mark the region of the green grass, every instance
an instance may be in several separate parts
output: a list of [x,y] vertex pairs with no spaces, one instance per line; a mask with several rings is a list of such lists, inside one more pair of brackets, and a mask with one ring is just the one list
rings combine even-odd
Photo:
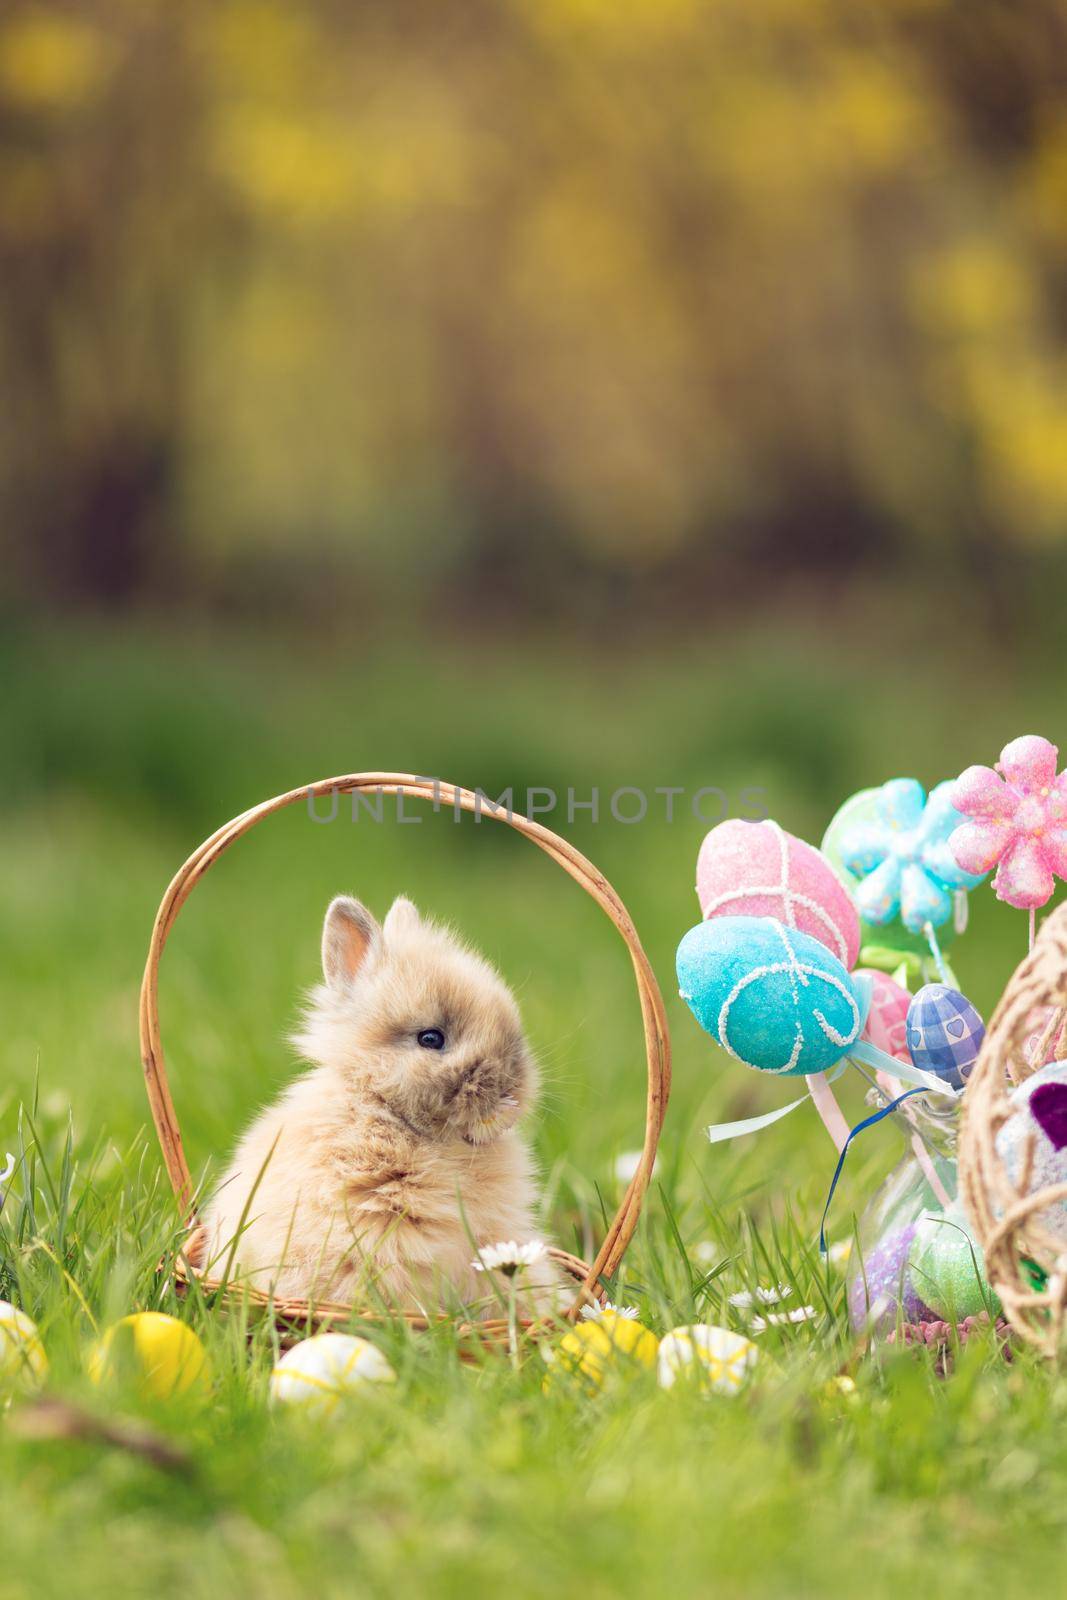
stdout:
[[[380,1331],[400,1380],[328,1426],[267,1410],[270,1335],[194,1301],[182,1309],[208,1345],[216,1380],[209,1402],[161,1407],[92,1390],[84,1364],[96,1330],[134,1307],[177,1308],[156,1268],[179,1234],[148,1120],[136,1044],[136,997],[151,919],[169,876],[204,834],[254,800],[329,772],[399,767],[486,787],[664,785],[765,786],[773,815],[813,839],[846,793],[901,771],[932,781],[996,752],[1017,731],[1058,732],[1054,689],[960,655],[931,672],[907,647],[866,666],[860,623],[823,641],[792,626],[596,659],[564,641],[442,641],[424,671],[390,641],[221,640],[207,631],[39,629],[8,644],[0,731],[6,756],[0,885],[0,1146],[23,1157],[0,1220],[5,1290],[37,1319],[52,1362],[51,1391],[106,1412],[139,1416],[188,1445],[190,1470],[174,1475],[101,1443],[31,1441],[0,1420],[0,1600],[25,1594],[508,1595],[797,1596],[1056,1592],[1061,1570],[1067,1383],[1023,1354],[1009,1369],[979,1340],[943,1382],[925,1355],[888,1350],[857,1362],[846,1328],[841,1277],[819,1261],[815,1238],[834,1155],[813,1114],[801,1112],[755,1139],[712,1149],[700,1137],[704,1123],[766,1110],[785,1096],[714,1051],[672,993],[673,945],[696,917],[691,874],[703,827],[689,815],[632,826],[553,818],[609,874],[631,909],[668,997],[676,1075],[657,1181],[617,1289],[658,1332],[695,1319],[744,1326],[727,1299],[736,1289],[785,1280],[818,1320],[765,1334],[757,1382],[737,1401],[661,1393],[645,1378],[595,1397],[541,1393],[542,1360],[461,1366],[449,1335]],[[320,916],[331,893],[350,888],[381,910],[398,891],[455,920],[516,984],[547,1081],[536,1137],[552,1199],[552,1237],[586,1255],[618,1195],[614,1159],[642,1140],[643,1072],[636,1000],[623,946],[593,903],[526,841],[491,823],[313,825],[298,806],[227,855],[187,904],[164,959],[161,1020],[193,1171],[202,1175],[294,1065],[283,1039],[316,966]],[[1023,920],[980,894],[954,964],[973,999],[988,1010],[1025,943]],[[898,1151],[896,1135],[875,1129],[855,1151],[833,1209],[831,1237],[842,1238]],[[856,1379],[853,1397],[827,1386],[844,1369]]]

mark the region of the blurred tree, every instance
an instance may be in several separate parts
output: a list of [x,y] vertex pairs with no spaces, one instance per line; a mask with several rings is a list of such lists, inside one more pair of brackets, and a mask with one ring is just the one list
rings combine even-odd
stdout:
[[722,589],[751,569],[840,571],[920,553],[995,589],[1029,549],[1063,542],[1067,518],[1067,8],[1064,0],[883,0],[713,0],[468,0],[446,7],[408,0],[384,8],[280,0],[12,0],[0,22],[0,373],[10,400],[0,465],[9,582],[117,602],[175,586],[232,602],[300,606],[448,592],[528,603],[630,585],[678,596]]
[[0,30],[0,115],[3,127],[0,262],[5,289],[2,356],[6,389],[16,400],[4,444],[6,522],[23,534],[23,577],[56,591],[121,601],[140,591],[150,571],[159,571],[178,529],[185,337],[191,282],[187,267],[197,236],[187,229],[198,190],[190,180],[189,151],[196,113],[183,32],[165,10],[115,6],[55,8],[15,7]]

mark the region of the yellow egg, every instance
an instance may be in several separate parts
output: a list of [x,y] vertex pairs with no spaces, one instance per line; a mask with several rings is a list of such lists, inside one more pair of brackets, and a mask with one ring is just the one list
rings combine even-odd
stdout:
[[210,1370],[206,1352],[198,1336],[185,1324],[172,1316],[156,1312],[142,1312],[126,1316],[107,1330],[90,1355],[88,1370],[95,1384],[104,1384],[128,1372],[143,1396],[160,1399],[192,1391],[204,1393],[210,1389]]
[[822,1387],[821,1394],[824,1401],[828,1403],[841,1403],[854,1406],[859,1400],[859,1393],[855,1382],[848,1374],[838,1374],[828,1380]]
[[658,1347],[656,1335],[635,1320],[623,1317],[613,1311],[605,1311],[593,1319],[580,1322],[566,1333],[557,1346],[546,1351],[549,1370],[542,1383],[546,1393],[561,1382],[576,1381],[590,1392],[599,1391],[610,1380],[629,1377],[655,1366]]
[[320,1416],[332,1414],[344,1398],[349,1397],[367,1384],[394,1383],[397,1377],[388,1360],[374,1344],[364,1338],[336,1333],[323,1333],[304,1340],[286,1352],[272,1370],[270,1389],[272,1401],[300,1405]]
[[48,1373],[48,1360],[36,1326],[30,1317],[8,1302],[0,1301],[0,1390],[7,1392],[17,1388],[30,1388],[40,1386]]
[[689,1384],[706,1393],[734,1394],[739,1391],[750,1374],[759,1356],[758,1347],[742,1335],[720,1327],[697,1325],[673,1330],[665,1336],[659,1347],[658,1378],[661,1387],[671,1388],[678,1382]]

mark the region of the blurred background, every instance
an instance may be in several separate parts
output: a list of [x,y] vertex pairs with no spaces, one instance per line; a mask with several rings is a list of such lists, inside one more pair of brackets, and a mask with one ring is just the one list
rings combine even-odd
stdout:
[[[782,824],[815,840],[847,793],[904,772],[934,783],[1028,730],[1065,742],[1062,596],[1067,590],[1067,9],[1062,0],[464,0],[459,4],[246,0],[7,0],[0,23],[0,584],[3,781],[0,1082],[10,1108],[35,1082],[92,1127],[127,1134],[145,1119],[135,1044],[136,985],[154,909],[169,876],[204,834],[252,801],[329,772],[393,767],[501,787],[761,786]],[[640,1140],[641,1067],[635,1003],[615,935],[535,851],[492,825],[316,829],[296,813],[241,847],[198,893],[167,956],[165,1014],[196,1158],[206,1158],[290,1065],[279,1041],[314,970],[321,909],[340,887],[381,905],[402,889],[458,920],[519,984],[552,1080],[545,1148],[601,1161]],[[703,826],[689,814],[632,827],[552,816],[618,882],[670,992],[676,940],[696,916],[692,869]],[[679,1063],[675,1155],[744,1188],[746,1151],[706,1157],[693,1142],[696,1116],[743,1114],[774,1102],[774,1089],[722,1061],[674,1004]],[[986,1009],[1025,946],[1024,922],[983,892],[955,966]],[[826,1186],[795,1119],[775,1139],[778,1177]]]
[[387,606],[480,613],[486,602],[536,615],[613,616],[624,605],[706,617],[790,582],[902,571],[995,594],[1007,576],[1062,556],[1067,505],[1067,13],[1061,0],[904,0],[858,5],[851,0],[467,0],[452,6],[251,0],[78,0],[47,5],[8,0],[0,30],[0,262],[4,283],[0,367],[7,412],[0,452],[5,589],[14,603],[173,604],[366,620]]

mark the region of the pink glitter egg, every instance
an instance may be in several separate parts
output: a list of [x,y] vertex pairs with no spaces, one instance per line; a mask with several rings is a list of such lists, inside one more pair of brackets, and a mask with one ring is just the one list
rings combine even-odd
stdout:
[[851,971],[857,959],[860,941],[859,917],[851,898],[824,856],[815,848],[785,831],[774,821],[727,820],[711,830],[702,842],[697,863],[697,894],[705,920],[720,916],[771,917],[820,941]]
[[857,975],[872,979],[872,999],[863,1038],[888,1054],[906,1063],[910,1061],[907,1041],[906,1020],[912,997],[908,991],[882,972],[862,969]]

